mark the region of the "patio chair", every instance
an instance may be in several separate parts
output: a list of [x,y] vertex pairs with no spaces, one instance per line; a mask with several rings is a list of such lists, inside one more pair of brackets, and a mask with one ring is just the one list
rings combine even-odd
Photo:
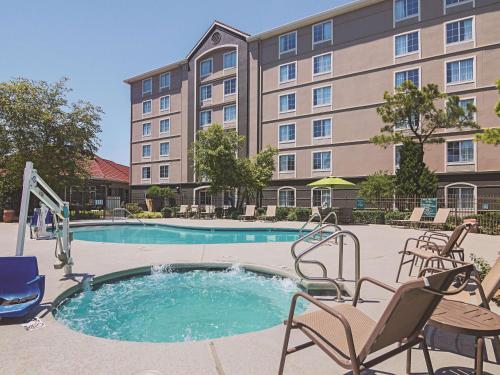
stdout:
[[[420,271],[428,258],[433,258],[437,255],[444,258],[453,258],[456,253],[462,261],[464,258],[464,250],[456,245],[461,243],[471,228],[472,224],[468,223],[464,223],[456,227],[450,236],[443,237],[441,233],[427,232],[418,238],[407,238],[404,249],[400,252],[402,255],[396,279],[398,283],[403,264],[411,263],[409,274],[410,275],[417,260],[421,260]],[[408,247],[414,240],[417,244],[413,247]],[[441,241],[445,243],[441,245],[436,244],[436,241]],[[410,259],[405,261],[406,255],[410,256]]]
[[177,212],[177,216],[180,217],[187,217],[188,213],[188,205],[180,205],[179,211]]
[[[448,290],[459,274],[464,274],[468,278],[473,269],[471,263],[463,266],[407,282],[396,289],[379,281],[367,277],[359,279],[352,305],[341,304],[331,307],[302,292],[296,293],[292,299],[288,320],[285,322],[286,330],[279,370],[279,374],[283,374],[286,356],[311,346],[316,345],[338,364],[344,368],[352,370],[353,375],[359,375],[362,370],[368,369],[402,352],[407,351],[406,373],[411,372],[411,347],[424,342],[423,328],[444,295],[460,292],[465,286],[465,282],[453,291]],[[379,321],[375,321],[356,307],[360,294],[361,287],[364,282],[368,282],[394,293]],[[298,298],[304,298],[320,309],[295,317],[294,312]],[[288,348],[291,329],[298,329],[308,337],[310,341],[292,348]],[[434,374],[428,348],[423,344],[422,349],[429,374]],[[381,350],[396,345],[397,346],[374,357],[370,357]]]
[[416,226],[420,225],[422,217],[424,213],[424,208],[420,207],[415,207],[413,210],[411,215],[409,219],[392,220],[391,223],[392,226],[410,226],[414,225]]
[[190,213],[194,214],[189,216],[193,219],[199,217],[199,210],[198,205],[191,205],[190,209]]
[[276,220],[276,205],[271,205],[266,207],[266,212],[262,218],[264,220]]
[[255,218],[255,205],[247,205],[245,210],[245,214],[239,216],[239,219],[242,220],[254,220]]
[[431,229],[432,228],[443,228],[446,223],[448,218],[451,211],[451,209],[447,208],[439,208],[433,220],[431,221],[422,221],[420,222],[421,226],[426,226]]
[[38,271],[37,258],[33,256],[28,256],[24,257],[18,256],[13,257],[0,257],[0,318],[12,318],[25,316],[34,308],[39,305],[43,297],[45,288],[45,276],[39,275]]
[[201,213],[201,217],[204,218],[213,218],[215,215],[215,206],[211,205],[206,205]]

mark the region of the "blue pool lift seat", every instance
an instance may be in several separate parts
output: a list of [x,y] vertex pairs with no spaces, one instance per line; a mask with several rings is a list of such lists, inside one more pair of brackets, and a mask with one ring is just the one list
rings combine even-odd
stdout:
[[[31,256],[15,256],[13,257],[0,257],[0,318],[12,318],[25,316],[35,307],[39,305],[43,297],[45,288],[45,276],[38,273],[37,257]],[[17,299],[22,303],[6,304],[1,302],[12,301]]]

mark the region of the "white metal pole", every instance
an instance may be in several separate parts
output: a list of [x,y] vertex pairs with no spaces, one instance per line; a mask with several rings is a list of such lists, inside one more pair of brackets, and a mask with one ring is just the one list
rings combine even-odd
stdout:
[[17,242],[16,249],[16,256],[22,256],[23,254],[25,235],[26,225],[28,214],[29,203],[31,183],[31,178],[33,167],[32,162],[28,161],[26,164],[24,171],[22,197],[19,217],[18,232]]

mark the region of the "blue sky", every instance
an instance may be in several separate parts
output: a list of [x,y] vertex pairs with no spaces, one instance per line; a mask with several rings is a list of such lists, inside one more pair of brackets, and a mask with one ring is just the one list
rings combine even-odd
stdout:
[[89,0],[81,1],[56,0],[2,1],[0,16],[0,82],[19,76],[37,80],[55,81],[65,76],[70,78],[69,85],[73,90],[71,100],[84,99],[102,107],[105,113],[101,124],[103,129],[100,155],[125,164],[129,164],[129,91],[124,79],[183,58],[215,19],[252,34],[346,3],[351,0],[291,0],[243,1],[231,0],[191,1],[151,0],[147,1]]

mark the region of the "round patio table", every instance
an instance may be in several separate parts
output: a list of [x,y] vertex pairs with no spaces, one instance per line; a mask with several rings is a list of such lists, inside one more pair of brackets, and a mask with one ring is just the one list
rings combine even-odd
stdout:
[[462,302],[443,299],[428,322],[429,325],[443,330],[460,334],[470,335],[476,337],[475,370],[476,375],[481,375],[483,371],[483,363],[484,337],[493,336],[498,336],[500,333],[500,316],[493,312],[487,309]]

